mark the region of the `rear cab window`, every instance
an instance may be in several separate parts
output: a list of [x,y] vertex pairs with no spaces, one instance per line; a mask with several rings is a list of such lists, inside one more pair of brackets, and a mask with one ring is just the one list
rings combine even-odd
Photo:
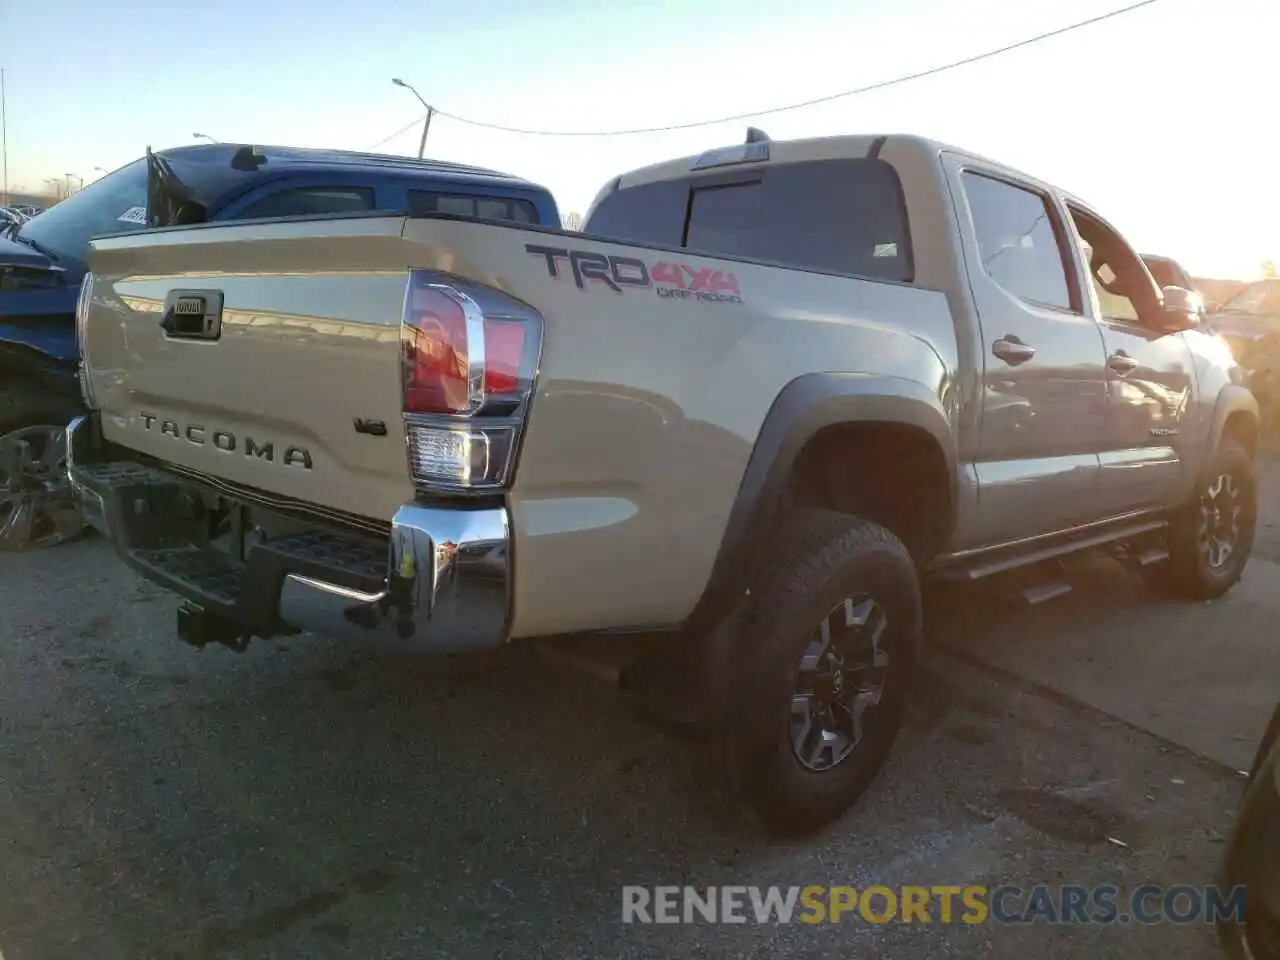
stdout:
[[701,175],[622,188],[602,198],[584,228],[585,233],[629,242],[679,246],[717,256],[737,257],[791,267],[908,283],[914,275],[905,201],[896,171],[885,161],[868,157],[769,164],[736,171],[717,170]]

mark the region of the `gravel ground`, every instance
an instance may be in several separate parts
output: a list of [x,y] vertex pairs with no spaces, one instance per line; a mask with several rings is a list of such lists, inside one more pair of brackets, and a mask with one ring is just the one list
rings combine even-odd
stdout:
[[[622,885],[1082,885],[1211,883],[1240,788],[1238,774],[1113,719],[941,651],[921,684],[912,720],[885,772],[860,805],[833,829],[804,843],[772,844],[701,778],[694,751],[638,722],[606,685],[519,651],[482,659],[408,660],[315,640],[256,644],[248,653],[189,650],[172,638],[173,600],[121,567],[103,542],[89,540],[51,551],[0,558],[0,731],[0,947],[6,960],[45,958],[550,958],[907,956],[1181,958],[1217,956],[1213,938],[1204,925],[1135,927],[868,923],[645,926],[621,923]],[[1280,468],[1267,467],[1259,555],[1280,558]],[[968,620],[931,609],[941,643],[963,648]]]

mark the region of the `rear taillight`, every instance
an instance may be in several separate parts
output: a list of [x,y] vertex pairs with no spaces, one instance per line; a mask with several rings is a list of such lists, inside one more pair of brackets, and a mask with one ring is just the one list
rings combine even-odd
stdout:
[[401,334],[403,401],[410,466],[415,483],[425,488],[461,491],[501,489],[511,481],[519,436],[527,415],[541,342],[541,317],[528,306],[492,289],[416,270],[410,275]]
[[78,364],[78,374],[82,397],[87,408],[96,409],[86,362],[89,306],[92,297],[93,279],[91,273],[86,273],[82,280],[76,306],[75,318]]

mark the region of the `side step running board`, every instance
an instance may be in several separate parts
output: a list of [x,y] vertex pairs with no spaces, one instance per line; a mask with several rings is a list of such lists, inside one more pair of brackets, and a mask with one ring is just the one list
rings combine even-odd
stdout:
[[[938,570],[937,577],[949,580],[974,581],[1078,553],[1115,544],[1160,532],[1167,528],[1167,520],[1158,519],[1111,528],[1091,535],[1058,542],[1037,548],[1016,552],[1011,548],[951,563]],[[1167,557],[1167,551],[1147,551],[1142,557],[1159,552],[1164,554],[1146,562],[1159,562]]]
[[1062,580],[1039,584],[1021,591],[1021,596],[1026,603],[1033,606],[1058,598],[1072,592],[1072,585]]
[[1151,548],[1134,555],[1134,560],[1139,567],[1146,567],[1169,560],[1170,555],[1169,550],[1162,548]]

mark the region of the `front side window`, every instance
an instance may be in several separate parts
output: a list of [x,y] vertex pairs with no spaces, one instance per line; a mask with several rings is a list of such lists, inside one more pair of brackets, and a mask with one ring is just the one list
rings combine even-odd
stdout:
[[1005,291],[1028,303],[1063,310],[1073,310],[1063,251],[1054,224],[1047,198],[1037,192],[986,176],[966,171],[962,175],[963,187],[972,219],[984,272]]
[[146,229],[148,171],[145,159],[139,159],[101,178],[22,224],[16,235],[38,245],[64,265],[66,261],[87,263],[89,242],[94,236]]
[[1151,316],[1159,304],[1158,294],[1141,260],[1113,230],[1081,210],[1068,206],[1072,221],[1082,241],[1088,263],[1090,281],[1096,295],[1102,319],[1127,323],[1138,323],[1144,315]]
[[257,200],[232,217],[236,220],[281,217],[348,213],[372,210],[374,206],[374,198],[372,188],[329,188],[305,187],[282,190]]

